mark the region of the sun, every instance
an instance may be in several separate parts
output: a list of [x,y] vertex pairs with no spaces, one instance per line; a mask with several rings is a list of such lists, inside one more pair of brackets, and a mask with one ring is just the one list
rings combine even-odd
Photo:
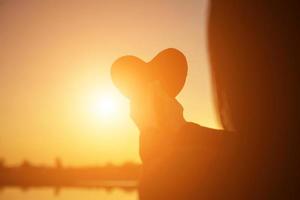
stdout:
[[99,114],[101,116],[105,118],[107,117],[111,117],[116,114],[117,107],[117,103],[115,99],[116,98],[114,98],[110,96],[102,96],[95,105],[95,112]]
[[95,101],[90,105],[91,107],[90,109],[94,116],[95,117],[102,120],[109,121],[113,120],[117,117],[118,113],[117,110],[118,104],[116,98],[110,95],[103,95],[95,99]]
[[84,99],[83,104],[88,107],[86,107],[87,114],[86,116],[93,122],[100,123],[98,122],[102,122],[109,123],[107,122],[115,123],[120,120],[124,117],[124,113],[126,113],[126,102],[123,97],[112,89],[110,88],[106,88],[104,89],[96,89],[92,90],[86,95],[84,95]]

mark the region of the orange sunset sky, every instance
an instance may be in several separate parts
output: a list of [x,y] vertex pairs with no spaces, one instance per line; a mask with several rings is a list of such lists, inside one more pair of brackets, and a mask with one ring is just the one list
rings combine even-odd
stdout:
[[52,164],[55,157],[60,157],[66,165],[91,165],[108,163],[120,164],[127,161],[139,162],[138,147],[139,133],[129,116],[128,100],[119,93],[110,80],[110,66],[118,57],[129,54],[138,56],[147,62],[163,49],[171,47],[179,49],[186,55],[189,66],[187,81],[178,98],[185,108],[184,113],[186,119],[209,127],[219,128],[215,115],[210,80],[206,38],[207,0],[154,0],[150,1],[132,0],[106,0],[66,1],[52,0],[34,1],[0,0],[0,156],[8,164],[18,164],[26,158],[35,164]]

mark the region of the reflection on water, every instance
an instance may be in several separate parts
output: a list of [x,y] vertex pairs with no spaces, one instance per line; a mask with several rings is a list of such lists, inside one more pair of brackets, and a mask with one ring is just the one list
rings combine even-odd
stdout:
[[136,190],[132,190],[128,191],[120,189],[115,188],[109,190],[101,188],[54,188],[44,187],[24,189],[15,187],[6,187],[4,188],[0,188],[0,200],[138,200],[138,195]]

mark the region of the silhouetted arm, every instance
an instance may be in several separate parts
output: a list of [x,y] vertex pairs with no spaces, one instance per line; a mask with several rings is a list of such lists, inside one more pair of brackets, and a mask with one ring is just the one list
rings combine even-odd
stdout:
[[[140,152],[143,163],[143,171],[141,181],[141,195],[145,195],[153,199],[161,198],[176,199],[182,195],[182,199],[188,199],[189,195],[205,198],[204,193],[209,190],[214,190],[216,186],[215,184],[223,172],[219,170],[226,167],[226,163],[230,154],[234,140],[231,133],[225,131],[212,129],[203,127],[194,123],[186,122],[177,133],[165,132],[158,132],[154,130],[148,130],[140,134]],[[209,192],[209,194],[214,194],[214,192]]]
[[149,130],[141,132],[140,139],[140,152],[142,160],[145,162],[154,158],[158,158],[166,153],[169,153],[170,150],[172,153],[176,153],[176,151],[180,151],[184,149],[191,149],[191,148],[216,150],[226,145],[231,133],[222,130],[218,130],[207,128],[191,122],[186,122],[182,127],[179,132],[175,133],[164,133],[154,130]]

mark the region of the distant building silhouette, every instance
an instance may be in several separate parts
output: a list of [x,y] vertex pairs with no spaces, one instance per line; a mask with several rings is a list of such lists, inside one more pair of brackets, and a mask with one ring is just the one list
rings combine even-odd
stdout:
[[31,163],[27,160],[24,160],[21,164],[21,166],[19,167],[24,168],[28,168],[32,167]]
[[0,158],[0,169],[4,167],[5,163],[4,159],[2,158]]
[[56,159],[55,157],[55,167],[58,169],[62,169],[63,167],[63,165],[61,159],[57,157]]

